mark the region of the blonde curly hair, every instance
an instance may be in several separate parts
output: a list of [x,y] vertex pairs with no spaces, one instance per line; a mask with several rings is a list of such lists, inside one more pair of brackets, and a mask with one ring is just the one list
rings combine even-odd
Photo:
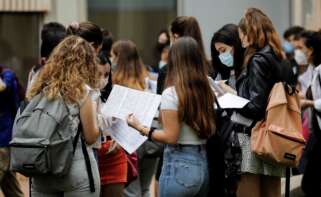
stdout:
[[66,38],[55,48],[46,64],[42,69],[27,93],[27,99],[29,100],[42,91],[49,100],[63,98],[67,103],[72,104],[79,103],[86,95],[85,85],[87,84],[92,88],[98,88],[99,80],[98,73],[98,69],[95,52],[92,46],[85,40],[77,36],[70,36]]

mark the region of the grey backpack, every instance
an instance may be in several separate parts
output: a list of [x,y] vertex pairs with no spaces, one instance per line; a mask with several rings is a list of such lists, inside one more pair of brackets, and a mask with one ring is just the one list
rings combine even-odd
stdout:
[[[62,176],[69,172],[75,148],[79,139],[80,129],[77,131],[73,131],[71,125],[71,121],[69,117],[69,112],[68,108],[62,99],[49,100],[41,93],[36,96],[28,103],[24,109],[20,108],[20,112],[17,113],[13,129],[13,135],[10,144],[10,156],[11,160],[10,165],[10,169],[26,176],[52,175]],[[77,132],[76,137],[73,136]]]

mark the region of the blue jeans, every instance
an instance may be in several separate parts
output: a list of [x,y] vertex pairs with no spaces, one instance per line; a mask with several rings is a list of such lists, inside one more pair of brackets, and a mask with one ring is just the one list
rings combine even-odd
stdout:
[[178,197],[206,197],[208,192],[209,182],[209,178],[207,158],[206,154],[205,145],[167,145],[164,151],[163,165],[161,174],[160,179],[160,197],[169,197],[173,196]]

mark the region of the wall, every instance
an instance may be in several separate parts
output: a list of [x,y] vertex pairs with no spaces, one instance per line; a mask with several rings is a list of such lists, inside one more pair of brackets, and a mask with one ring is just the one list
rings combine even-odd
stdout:
[[233,23],[237,24],[247,8],[250,7],[256,7],[262,9],[271,19],[280,35],[282,35],[285,29],[289,27],[291,22],[290,15],[290,11],[291,7],[290,0],[223,0],[178,0],[178,15],[195,16],[198,20],[200,24],[203,36],[205,46],[208,56],[210,55],[210,41],[213,34],[217,30],[224,25],[228,23]]
[[54,21],[59,22],[65,25],[67,25],[75,21],[86,21],[87,19],[87,0],[51,0],[51,10],[46,14],[44,19],[44,23]]

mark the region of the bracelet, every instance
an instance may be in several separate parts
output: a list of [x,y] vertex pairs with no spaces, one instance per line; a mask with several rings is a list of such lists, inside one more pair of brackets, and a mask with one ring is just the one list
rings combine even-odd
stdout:
[[151,141],[152,141],[152,135],[156,128],[155,127],[151,127],[149,132],[148,135],[148,140]]

